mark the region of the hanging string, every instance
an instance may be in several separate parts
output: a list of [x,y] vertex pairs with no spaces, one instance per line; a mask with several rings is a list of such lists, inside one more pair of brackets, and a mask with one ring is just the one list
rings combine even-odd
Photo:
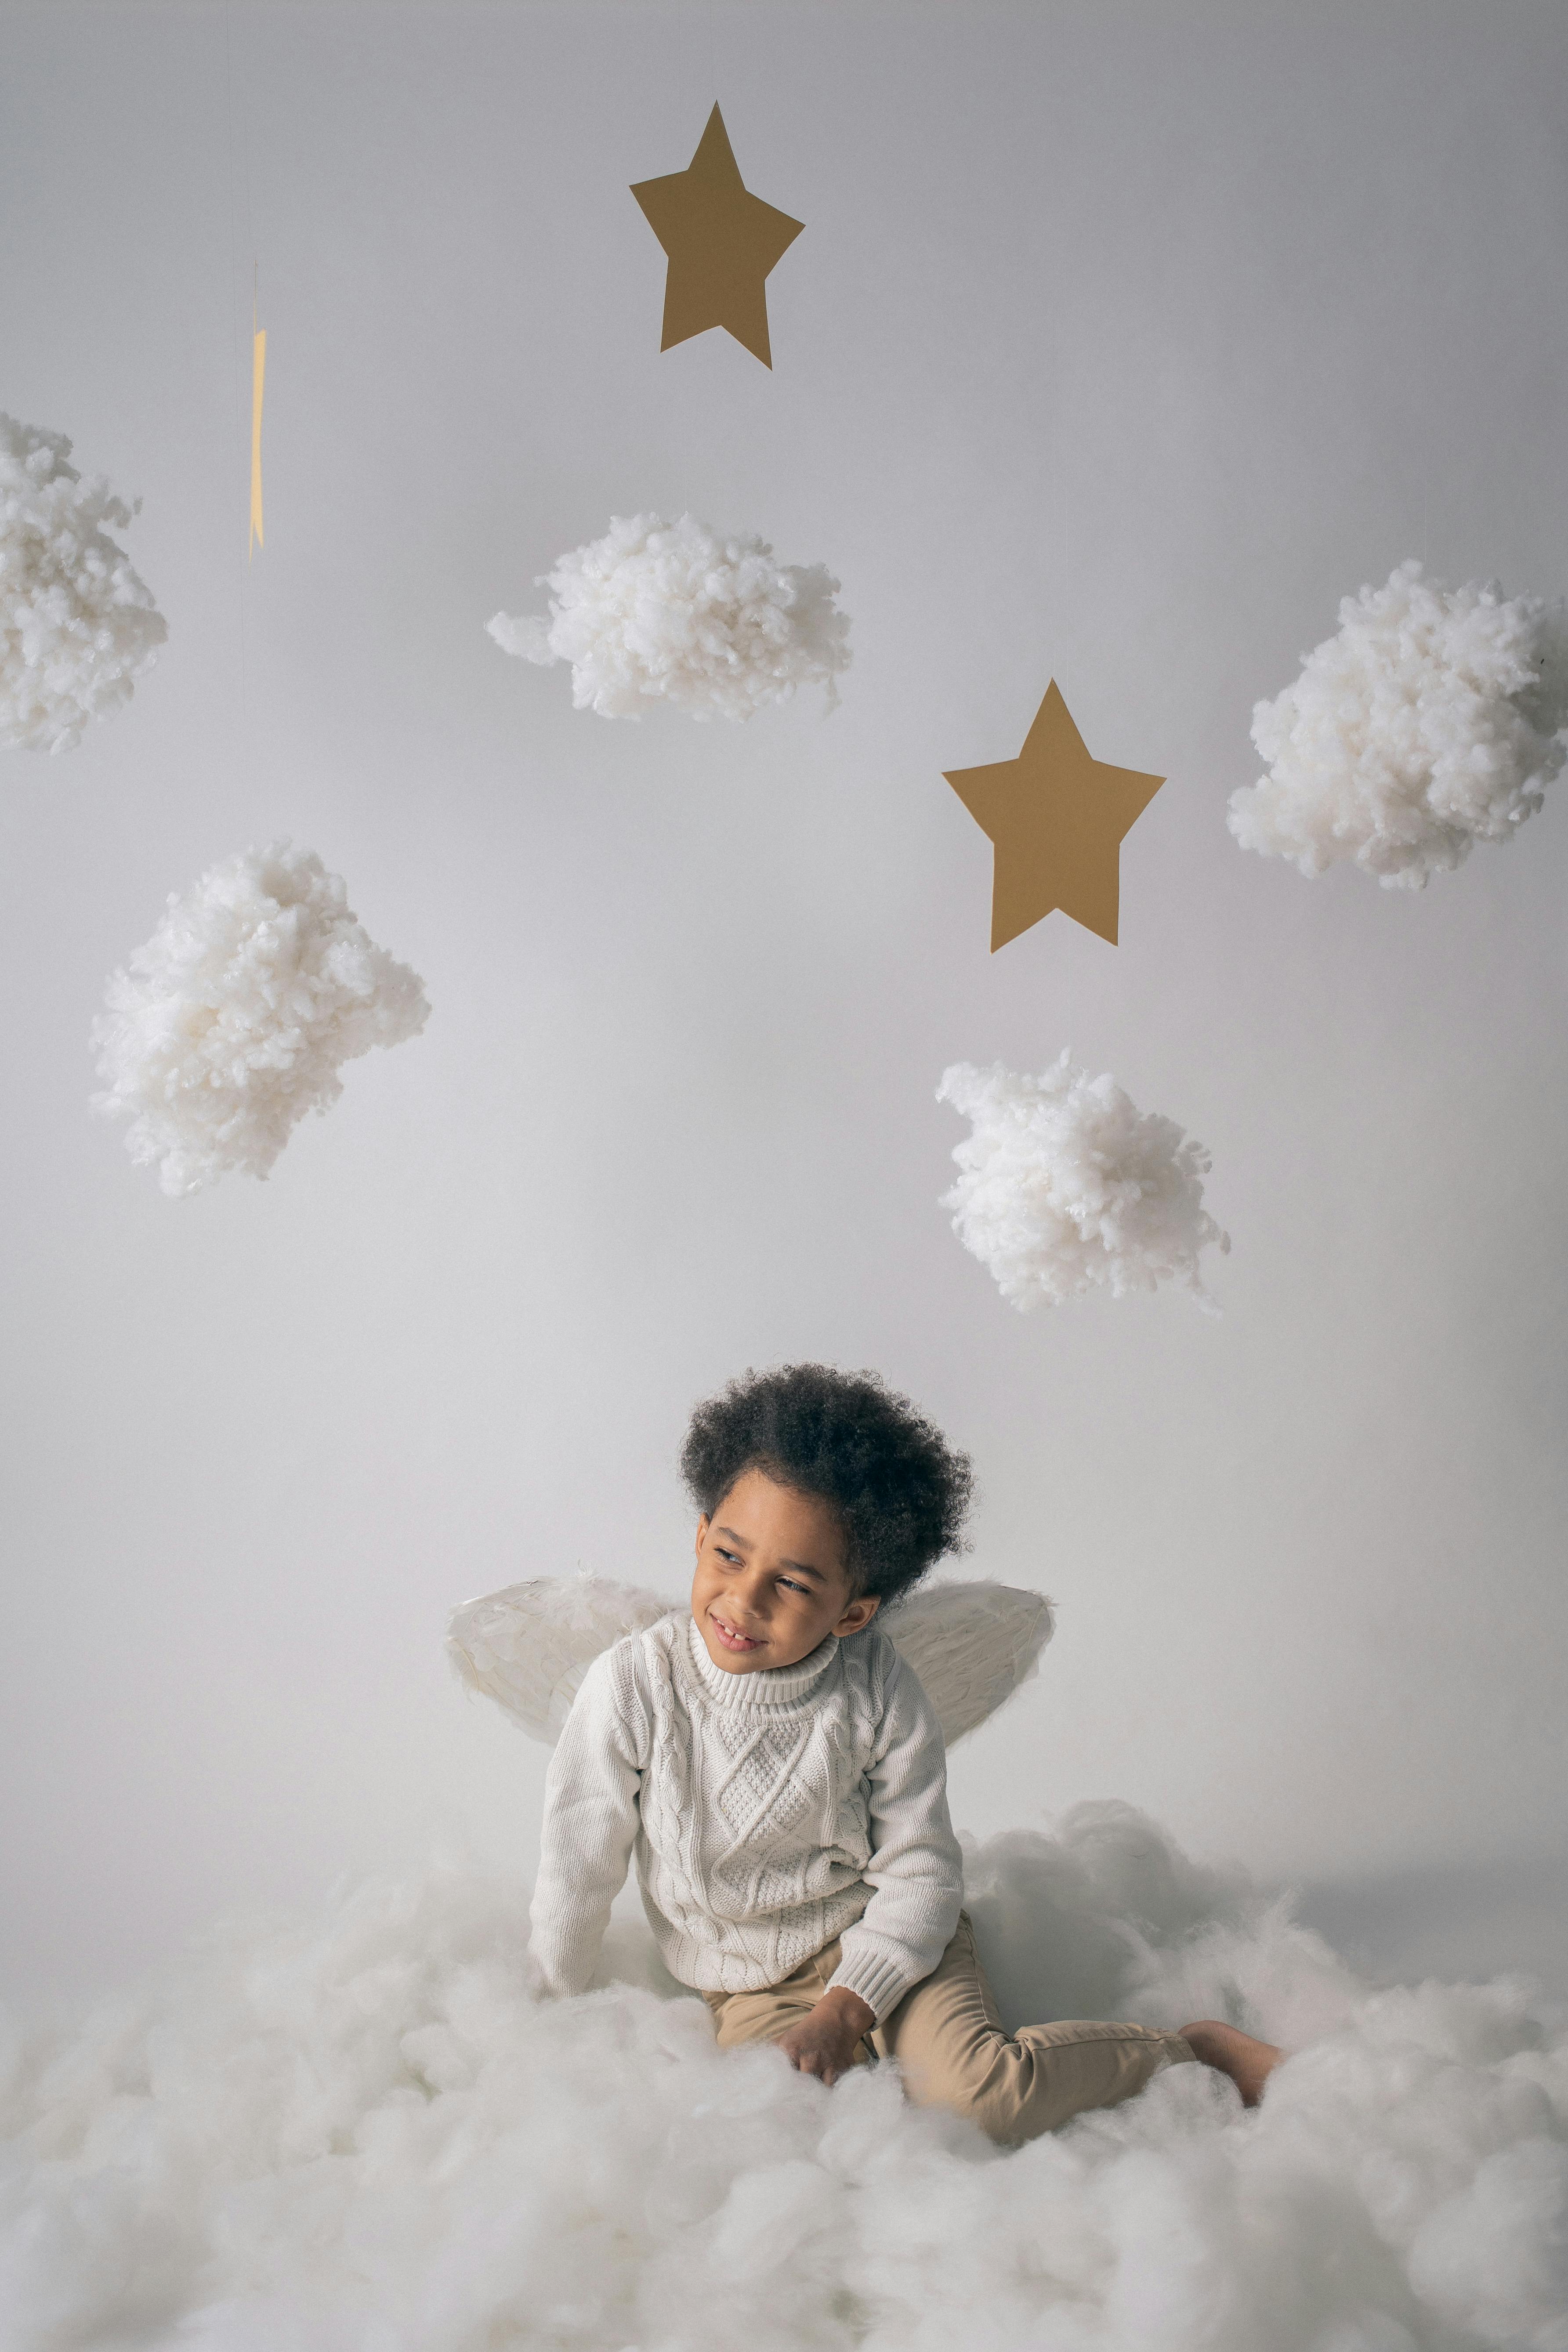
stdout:
[[[251,162],[248,104],[244,110],[244,220],[237,217],[233,46],[234,0],[226,0],[224,17],[225,31],[231,315],[234,355],[236,443],[243,446],[245,375],[241,298],[236,280],[240,255],[247,245],[253,252],[251,375],[252,411],[249,527],[249,552],[261,539],[259,452],[261,394],[265,359],[265,331],[258,329],[258,267],[252,231]],[[239,571],[237,584],[238,628],[241,740],[247,762],[250,756],[247,628],[247,581],[250,556]]]
[[[1076,926],[1058,914],[1053,927],[1048,917],[1046,928],[1054,928],[1055,969],[1048,985],[1055,1016],[1055,1035],[1039,1040],[1047,1050],[1030,1060],[1029,1068],[1044,1068],[1066,1046],[1078,1051],[1077,1020],[1078,976],[1076,957],[1080,945]],[[1053,345],[1054,429],[1059,480],[1060,508],[1057,558],[1057,579],[1064,592],[1071,578],[1069,557],[1072,446],[1066,421],[1068,373],[1062,360],[1059,336]],[[1054,675],[1065,696],[1068,689],[1062,677],[1068,647],[1058,643],[1047,650],[1047,677]],[[1068,604],[1065,593],[1052,594],[1053,633],[1060,626],[1060,616]]]
[[249,525],[249,545],[247,561],[253,560],[256,546],[264,542],[261,460],[261,442],[267,333],[258,328],[258,264],[253,264],[252,344],[253,348],[253,393]]

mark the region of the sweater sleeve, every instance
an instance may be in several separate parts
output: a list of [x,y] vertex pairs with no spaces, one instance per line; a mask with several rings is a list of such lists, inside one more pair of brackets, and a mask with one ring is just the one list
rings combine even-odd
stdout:
[[912,1669],[900,1658],[894,1668],[886,1703],[879,1752],[868,1771],[872,1854],[864,1875],[874,1891],[860,1918],[843,1934],[841,1959],[830,1985],[847,1987],[866,2001],[880,2022],[915,1984],[933,1971],[957,1927],[963,1892],[962,1853],[951,1825],[946,1800],[944,1744],[937,1717]]
[[547,1772],[539,1866],[531,1905],[531,1954],[542,1990],[556,1997],[584,1991],[595,1969],[613,1901],[625,1882],[639,1822],[640,1773],[628,1673],[619,1643],[590,1664],[568,1715]]

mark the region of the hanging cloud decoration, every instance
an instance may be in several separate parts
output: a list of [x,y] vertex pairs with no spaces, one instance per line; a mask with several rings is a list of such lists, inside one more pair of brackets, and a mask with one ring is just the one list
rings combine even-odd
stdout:
[[1216,1312],[1200,1279],[1199,1255],[1210,1244],[1227,1253],[1230,1242],[1201,1204],[1210,1156],[1169,1117],[1141,1113],[1110,1075],[1091,1078],[1066,1052],[1039,1077],[960,1063],[945,1071],[936,1094],[973,1122],[973,1134],[952,1151],[960,1180],[942,1200],[963,1243],[992,1273],[1005,1298],[1021,1312],[1106,1287],[1117,1297],[1172,1282],[1189,1290],[1206,1312]]
[[92,1025],[105,1090],[94,1097],[95,1108],[132,1119],[125,1139],[135,1162],[158,1166],[162,1188],[171,1198],[193,1192],[234,1169],[264,1178],[304,1115],[327,1110],[342,1093],[339,1066],[377,1046],[394,1045],[421,1031],[430,1012],[418,976],[373,942],[347,904],[345,886],[313,853],[279,842],[262,853],[250,849],[209,869],[184,897],[173,896],[154,934],[108,983],[107,1009]]
[[830,709],[837,700],[836,677],[848,667],[848,621],[833,602],[840,583],[822,566],[780,566],[767,542],[748,532],[721,538],[688,513],[672,523],[650,513],[613,520],[606,536],[564,555],[541,582],[551,590],[549,617],[495,615],[486,626],[505,651],[542,665],[566,659],[574,667],[574,705],[609,717],[638,717],[651,703],[665,701],[696,718],[743,720],[804,686],[823,685]]
[[127,508],[100,478],[85,483],[68,462],[71,440],[0,414],[0,747],[61,751],[77,745],[89,720],[109,717],[132,697],[134,679],[153,664],[167,626],[126,555],[106,534],[104,525],[128,526],[140,504]]
[[1435,873],[1459,866],[1477,841],[1505,842],[1542,806],[1543,787],[1558,775],[1568,754],[1559,734],[1568,718],[1568,606],[1531,597],[1505,600],[1497,583],[1450,590],[1425,579],[1418,562],[1400,564],[1385,585],[1342,600],[1339,633],[1304,657],[1300,677],[1274,699],[1255,707],[1251,739],[1270,767],[1267,777],[1231,794],[1227,824],[1241,846],[1289,859],[1309,877],[1349,859],[1386,887],[1423,888]]

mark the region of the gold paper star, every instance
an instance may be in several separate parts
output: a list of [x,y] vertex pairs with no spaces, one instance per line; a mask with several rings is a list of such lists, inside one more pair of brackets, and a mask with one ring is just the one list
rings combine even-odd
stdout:
[[1058,908],[1114,945],[1118,935],[1120,843],[1166,779],[1108,765],[1090,757],[1053,678],[1017,760],[944,773],[946,779],[994,845],[991,951],[994,952]]
[[804,226],[751,194],[743,185],[717,103],[688,170],[632,185],[631,190],[668,257],[661,351],[721,325],[768,367],[772,367],[764,280]]

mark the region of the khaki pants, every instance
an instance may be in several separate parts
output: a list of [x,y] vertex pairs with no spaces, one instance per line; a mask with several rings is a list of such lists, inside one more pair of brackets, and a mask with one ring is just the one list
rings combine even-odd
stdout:
[[[974,2121],[992,2139],[1012,2147],[1050,2131],[1086,2109],[1112,2105],[1140,2090],[1164,2065],[1194,2059],[1182,2036],[1130,2023],[1068,2021],[1023,2027],[1011,2036],[1004,2033],[993,1993],[980,1964],[969,1916],[961,1912],[958,1929],[939,1964],[857,2048],[855,2063],[878,2058],[897,2060],[910,2100],[948,2109]],[[834,1941],[780,1983],[758,1991],[703,1994],[715,2017],[721,2049],[775,2039],[803,2019],[822,1995],[838,1964],[841,1946]]]

